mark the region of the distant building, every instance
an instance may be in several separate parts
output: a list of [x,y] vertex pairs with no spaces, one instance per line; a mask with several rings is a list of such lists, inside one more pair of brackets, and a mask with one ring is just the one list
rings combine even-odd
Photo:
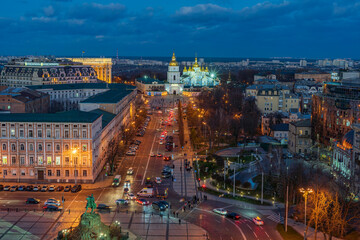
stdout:
[[8,111],[10,113],[46,113],[49,111],[50,103],[50,97],[48,94],[25,88],[14,88],[10,87],[5,89],[0,92],[0,110],[4,111]]
[[94,82],[98,82],[96,73],[93,68],[89,66],[68,64],[70,65],[60,65],[59,62],[37,62],[29,61],[23,60],[25,61],[13,62],[7,64],[1,72],[0,83],[1,85],[13,87],[22,87],[32,85],[55,84],[73,83]]
[[287,123],[279,123],[281,124],[276,124],[271,126],[270,129],[270,136],[273,137],[281,142],[282,144],[287,142],[288,140],[289,124]]
[[136,79],[135,84],[139,91],[143,94],[150,96],[162,95],[165,91],[165,85],[164,81],[148,77],[142,77]]
[[329,73],[320,73],[306,72],[304,73],[295,73],[295,79],[298,80],[313,80],[317,82],[324,82],[331,81],[331,74]]
[[353,173],[356,167],[354,163],[353,149],[354,137],[354,130],[351,130],[345,134],[341,141],[336,141],[334,144],[331,165],[334,171],[336,171],[339,175],[348,180],[353,176]]
[[255,74],[254,77],[254,82],[258,80],[264,80],[262,79],[271,80],[275,80],[277,79],[275,74]]
[[76,62],[83,63],[81,64],[90,66],[96,71],[98,79],[99,79],[105,82],[110,83],[112,82],[112,59],[110,58],[65,58],[67,59]]
[[288,148],[291,153],[303,153],[305,154],[310,153],[310,147],[312,146],[311,133],[311,120],[309,119],[293,122],[292,121],[289,125]]
[[301,60],[300,61],[300,67],[306,67],[307,65],[307,61],[303,59]]
[[335,141],[340,141],[345,134],[346,133],[351,130],[351,124],[359,122],[360,112],[360,84],[336,83],[325,83],[323,93],[314,94],[312,98],[312,137],[315,141],[319,140],[320,142],[329,146]]

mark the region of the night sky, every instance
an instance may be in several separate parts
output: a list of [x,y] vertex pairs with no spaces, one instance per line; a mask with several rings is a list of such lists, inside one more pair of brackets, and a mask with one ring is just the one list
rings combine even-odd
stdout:
[[295,0],[281,1],[231,0],[216,1],[184,0],[171,1],[167,0],[100,0],[96,1],[70,0],[0,0],[0,55],[40,55],[79,56],[83,50],[86,56],[115,56],[117,48],[120,56],[171,56],[173,49],[178,56],[194,56],[195,52],[200,57],[263,57],[350,58],[360,58],[360,0]]

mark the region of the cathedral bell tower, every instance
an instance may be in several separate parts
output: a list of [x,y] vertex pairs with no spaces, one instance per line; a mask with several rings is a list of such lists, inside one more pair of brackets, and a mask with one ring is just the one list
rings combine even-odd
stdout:
[[179,65],[177,61],[176,60],[175,53],[173,53],[172,59],[170,63],[169,63],[167,75],[167,79],[168,83],[175,84],[179,84],[180,82],[180,76]]

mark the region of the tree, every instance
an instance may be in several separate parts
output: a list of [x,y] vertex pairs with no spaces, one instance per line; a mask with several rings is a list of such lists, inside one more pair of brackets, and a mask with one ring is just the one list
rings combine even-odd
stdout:
[[116,134],[110,141],[108,145],[106,150],[107,162],[109,163],[110,167],[110,173],[113,173],[114,169],[114,164],[117,156],[119,152],[119,138]]

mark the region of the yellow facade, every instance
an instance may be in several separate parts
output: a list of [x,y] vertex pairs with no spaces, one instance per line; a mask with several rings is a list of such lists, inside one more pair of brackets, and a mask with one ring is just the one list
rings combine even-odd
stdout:
[[112,83],[112,75],[111,71],[112,67],[112,62],[111,58],[66,58],[74,62],[79,62],[83,64],[84,65],[88,65],[92,67],[96,72],[99,79],[108,83]]

